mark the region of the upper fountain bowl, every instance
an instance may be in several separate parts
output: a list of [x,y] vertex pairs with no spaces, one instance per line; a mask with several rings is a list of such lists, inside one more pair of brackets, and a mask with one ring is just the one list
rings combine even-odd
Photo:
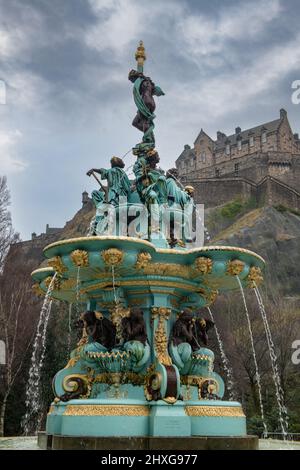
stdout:
[[106,237],[97,236],[77,238],[59,241],[47,246],[44,251],[48,261],[48,267],[35,270],[32,274],[37,292],[45,293],[55,272],[57,272],[51,297],[61,300],[74,301],[80,297],[81,301],[97,300],[97,302],[108,303],[113,300],[113,290],[118,289],[130,299],[142,292],[147,293],[159,288],[177,296],[182,307],[195,302],[199,307],[210,305],[215,299],[218,293],[238,289],[237,276],[241,280],[243,287],[253,287],[261,282],[265,262],[258,254],[242,248],[225,246],[209,246],[190,250],[160,249],[148,241],[135,238],[110,236]]

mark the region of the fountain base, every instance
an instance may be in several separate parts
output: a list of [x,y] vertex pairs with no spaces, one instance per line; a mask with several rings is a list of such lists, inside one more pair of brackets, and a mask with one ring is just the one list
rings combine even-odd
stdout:
[[101,450],[105,451],[122,450],[179,450],[258,450],[258,445],[259,441],[257,436],[207,436],[173,437],[99,437],[83,437],[51,435],[41,431],[38,436],[38,445],[40,449],[45,450]]
[[257,438],[246,435],[246,422],[240,403],[217,400],[179,401],[171,405],[163,401],[149,402],[137,400],[118,400],[80,399],[51,405],[47,420],[47,429],[45,434],[40,435],[39,442],[41,448],[62,449],[104,449],[108,450],[127,449],[222,449],[256,449],[258,444]]

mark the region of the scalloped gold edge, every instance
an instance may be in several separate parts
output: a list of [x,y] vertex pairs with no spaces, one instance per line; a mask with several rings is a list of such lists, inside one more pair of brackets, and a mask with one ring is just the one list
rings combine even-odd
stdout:
[[254,252],[250,250],[244,248],[232,246],[219,246],[215,245],[211,246],[206,246],[199,248],[194,248],[186,251],[182,250],[167,249],[157,248],[151,242],[132,237],[120,236],[107,236],[103,237],[99,236],[94,236],[92,237],[79,237],[71,239],[62,240],[58,241],[46,246],[43,251],[46,251],[57,246],[66,245],[70,243],[74,243],[79,242],[90,240],[96,240],[100,241],[104,240],[121,241],[128,241],[138,243],[142,245],[145,245],[153,249],[158,253],[177,254],[184,255],[197,252],[218,251],[222,250],[225,251],[230,251],[234,250],[236,251],[254,256],[265,264],[265,260],[261,256]]

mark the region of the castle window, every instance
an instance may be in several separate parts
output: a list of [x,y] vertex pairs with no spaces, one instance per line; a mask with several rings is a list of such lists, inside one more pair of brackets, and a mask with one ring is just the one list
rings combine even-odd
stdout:
[[206,153],[204,150],[201,154],[201,160],[204,164],[206,161]]
[[230,144],[226,144],[226,146],[225,151],[226,155],[230,155]]
[[252,135],[249,140],[249,144],[251,148],[252,147],[254,146],[254,138]]
[[239,163],[235,164],[234,171],[235,176],[237,177],[239,174],[239,164],[237,164]]
[[261,136],[261,141],[262,143],[266,143],[267,141],[267,135],[266,131],[264,131]]
[[215,169],[215,175],[217,178],[220,177],[220,169],[216,168],[218,169]]
[[239,140],[237,142],[237,147],[238,151],[241,151],[242,147],[242,142],[243,141]]

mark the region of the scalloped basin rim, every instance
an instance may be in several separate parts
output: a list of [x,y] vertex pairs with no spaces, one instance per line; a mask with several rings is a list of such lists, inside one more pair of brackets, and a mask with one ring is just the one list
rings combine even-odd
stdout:
[[[94,236],[92,237],[79,237],[71,239],[61,240],[48,245],[43,250],[45,255],[49,254],[50,257],[55,256],[51,251],[57,247],[76,244],[80,243],[84,244],[88,242],[89,245],[98,245],[99,242],[103,241],[120,242],[124,242],[129,244],[134,243],[149,248],[155,252],[173,255],[180,255],[182,256],[194,253],[208,253],[216,251],[235,251],[253,256],[265,265],[265,260],[261,256],[254,252],[245,248],[229,246],[207,246],[186,250],[164,249],[156,248],[152,243],[147,240],[142,240],[137,238],[122,236],[107,236],[103,237],[99,236]],[[72,251],[77,248],[73,247]]]

